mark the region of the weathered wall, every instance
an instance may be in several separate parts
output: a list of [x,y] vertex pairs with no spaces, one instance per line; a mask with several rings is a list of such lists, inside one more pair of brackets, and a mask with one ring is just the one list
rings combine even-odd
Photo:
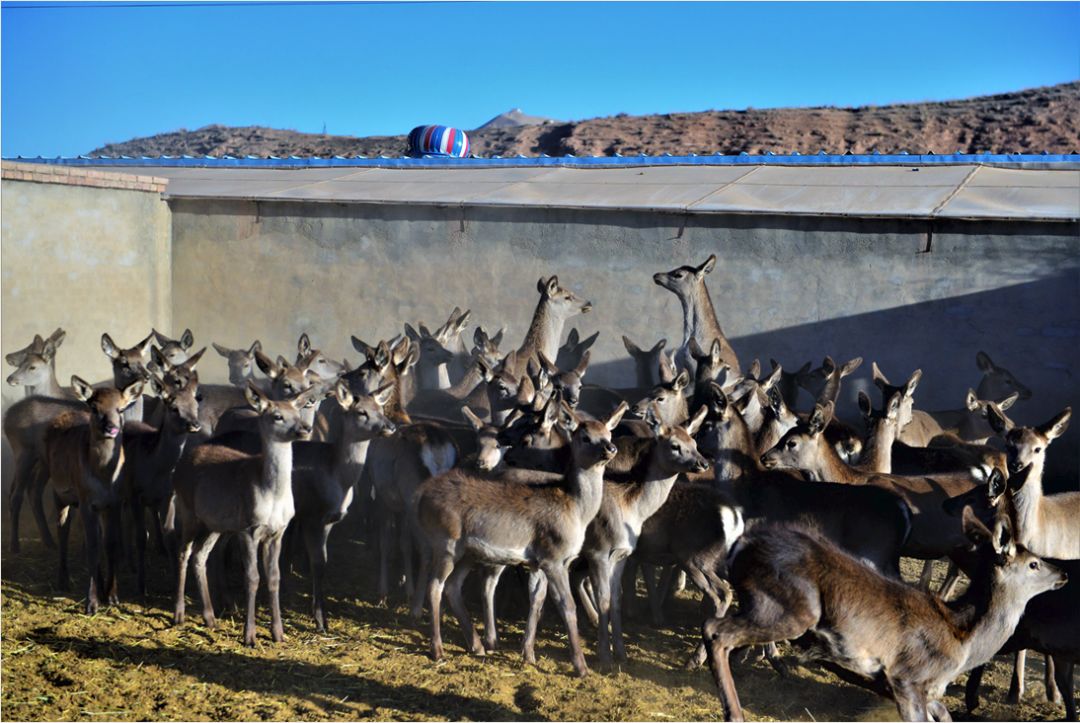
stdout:
[[[633,376],[619,335],[625,334],[643,346],[667,336],[670,348],[681,341],[681,310],[674,296],[652,283],[652,273],[719,254],[719,262],[708,280],[720,319],[742,361],[773,357],[795,368],[808,359],[864,357],[866,364],[847,387],[841,413],[855,417],[854,392],[869,388],[869,362],[874,359],[890,377],[905,377],[917,366],[925,370],[917,399],[927,408],[958,407],[968,387],[977,385],[976,352],[983,349],[1036,391],[1034,400],[1016,408],[1016,419],[1039,423],[1066,404],[1080,402],[1077,383],[1080,328],[1079,249],[1076,224],[915,221],[747,216],[676,216],[640,213],[174,200],[174,317],[178,326],[191,326],[200,344],[212,340],[235,347],[259,337],[268,351],[291,354],[302,330],[333,356],[355,358],[348,335],[374,341],[400,332],[402,321],[440,324],[454,305],[473,309],[475,321],[492,331],[505,325],[509,340],[519,344],[536,303],[536,279],[550,273],[596,305],[594,313],[573,321],[584,334],[603,329],[588,381],[629,386]],[[225,374],[223,361],[212,364],[208,373]],[[1075,428],[1067,442],[1075,448]]]
[[[74,373],[92,382],[111,377],[111,368],[99,345],[102,332],[108,331],[119,345],[130,345],[146,336],[153,325],[160,329],[171,327],[170,212],[159,191],[112,187],[114,173],[82,178],[78,184],[11,180],[6,167],[2,188],[2,338],[0,346],[5,353],[29,344],[36,332],[46,336],[59,326],[68,331],[55,365],[60,383],[66,386]],[[23,396],[23,387],[3,386],[4,408]]]

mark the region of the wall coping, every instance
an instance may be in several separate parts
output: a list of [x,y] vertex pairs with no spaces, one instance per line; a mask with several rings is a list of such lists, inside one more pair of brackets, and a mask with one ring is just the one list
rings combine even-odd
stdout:
[[0,162],[0,177],[5,180],[103,188],[158,193],[165,193],[169,179],[148,175],[139,175],[64,166],[6,161]]

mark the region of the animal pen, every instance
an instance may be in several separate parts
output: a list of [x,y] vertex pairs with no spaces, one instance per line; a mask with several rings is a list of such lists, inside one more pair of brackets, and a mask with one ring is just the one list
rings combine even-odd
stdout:
[[[861,392],[879,400],[869,363],[900,385],[921,368],[915,406],[928,410],[957,410],[988,368],[1010,369],[1022,394],[1009,416],[1039,424],[1080,400],[1080,155],[944,155],[834,156],[823,155],[575,158],[95,158],[3,160],[2,169],[2,340],[6,353],[59,326],[68,331],[55,376],[99,381],[113,372],[100,333],[126,347],[155,329],[173,337],[190,328],[197,344],[245,349],[256,337],[267,351],[292,350],[302,334],[333,360],[358,358],[348,339],[386,340],[402,332],[402,323],[439,325],[453,307],[471,310],[470,325],[505,331],[504,355],[524,336],[546,279],[592,307],[565,324],[580,339],[596,334],[585,382],[619,390],[638,382],[624,337],[646,350],[665,337],[670,352],[685,338],[684,309],[657,277],[670,268],[705,264],[712,305],[745,371],[756,358],[767,376],[771,359],[791,370],[862,356],[865,366],[847,378],[834,408],[851,413]],[[403,608],[382,608],[344,588],[375,575],[370,559],[331,582],[332,619],[348,627],[312,634],[307,620],[286,619],[286,634],[301,644],[276,660],[273,648],[241,653],[236,634],[196,637],[197,621],[172,629],[156,602],[137,609],[147,628],[133,627],[123,609],[60,625],[34,616],[56,613],[45,601],[55,592],[33,566],[52,557],[34,547],[13,578],[5,578],[5,614],[16,622],[16,662],[56,685],[41,695],[6,678],[5,705],[18,717],[86,717],[94,713],[72,696],[80,665],[100,676],[119,670],[116,696],[92,694],[121,718],[248,718],[715,719],[721,711],[707,673],[689,679],[676,661],[701,634],[696,601],[680,600],[687,630],[668,638],[632,629],[630,671],[573,686],[565,682],[565,650],[542,650],[540,667],[530,674],[465,659],[454,630],[446,669],[423,659],[423,637],[387,638],[386,629],[413,628]],[[752,715],[779,718],[863,716],[872,704],[849,702],[813,676],[798,676],[796,705],[770,691],[770,676],[759,670],[738,679],[743,701]],[[1080,425],[1072,424],[1047,457],[1047,491],[1077,490],[1080,467]],[[176,700],[147,694],[131,663],[150,671],[175,670],[184,682]],[[228,383],[226,363],[211,350],[198,368],[201,383]],[[4,412],[23,397],[22,388],[3,387]],[[116,628],[99,641],[94,630],[104,614]],[[4,493],[9,493],[12,459],[4,443]],[[361,543],[342,533],[334,544],[355,552]],[[22,535],[31,540],[36,532],[25,514]]]

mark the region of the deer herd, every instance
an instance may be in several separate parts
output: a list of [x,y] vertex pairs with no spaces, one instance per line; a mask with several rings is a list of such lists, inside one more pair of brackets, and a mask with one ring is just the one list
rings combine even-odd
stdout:
[[[382,602],[400,590],[417,620],[429,610],[431,657],[444,657],[441,613],[444,596],[463,631],[466,650],[480,656],[498,646],[496,592],[517,586],[527,598],[523,656],[533,663],[539,618],[549,594],[566,628],[572,665],[579,676],[588,671],[576,613],[582,609],[597,631],[597,657],[602,667],[627,658],[623,632],[624,600],[643,576],[654,624],[663,625],[665,599],[682,574],[703,594],[703,634],[687,665],[710,664],[727,719],[743,719],[730,661],[731,650],[759,645],[781,675],[787,667],[775,643],[787,640],[798,658],[812,657],[846,680],[894,699],[904,720],[950,719],[942,699],[947,685],[968,671],[967,708],[976,708],[982,667],[1001,651],[1017,654],[1010,702],[1023,694],[1024,650],[1045,654],[1048,696],[1062,695],[1069,720],[1077,720],[1072,680],[1080,644],[1080,492],[1044,494],[1045,456],[1070,423],[1070,408],[1032,427],[1012,421],[1032,392],[982,351],[975,360],[981,377],[956,409],[930,413],[914,408],[920,369],[896,385],[872,364],[879,400],[859,392],[857,418],[841,418],[839,388],[863,360],[786,370],[778,363],[741,365],[719,323],[705,283],[717,257],[657,274],[653,281],[677,296],[683,309],[683,342],[672,353],[622,338],[637,373],[637,386],[619,389],[584,383],[594,341],[563,327],[593,307],[551,277],[538,281],[539,302],[522,345],[505,353],[502,334],[475,328],[471,346],[464,341],[471,314],[456,308],[437,330],[405,324],[405,334],[373,345],[351,337],[362,364],[334,361],[302,334],[295,361],[264,354],[260,341],[239,349],[212,344],[228,364],[229,385],[201,384],[196,367],[205,361],[189,330],[175,341],[156,331],[127,349],[104,333],[100,345],[112,364],[113,380],[92,384],[75,375],[63,388],[54,375],[63,329],[5,356],[28,395],[8,408],[2,427],[14,454],[10,549],[18,552],[21,503],[27,498],[41,538],[59,552],[59,585],[69,586],[67,551],[73,506],[83,522],[88,570],[86,611],[118,600],[120,574],[133,567],[137,593],[146,594],[148,538],[167,551],[175,587],[174,624],[184,624],[187,571],[193,569],[205,626],[215,627],[215,599],[229,569],[213,551],[228,546],[244,571],[246,645],[256,641],[256,599],[261,568],[270,597],[272,640],[284,639],[279,593],[285,539],[302,542],[310,565],[314,626],[324,630],[329,534],[350,513],[364,519],[380,551],[375,592]],[[483,607],[483,637],[473,625],[463,584],[475,571]],[[901,579],[900,557],[926,561],[917,585]],[[949,562],[946,583],[931,592],[931,560]],[[55,542],[43,499],[50,490],[54,504]],[[814,402],[800,410],[800,392]]]

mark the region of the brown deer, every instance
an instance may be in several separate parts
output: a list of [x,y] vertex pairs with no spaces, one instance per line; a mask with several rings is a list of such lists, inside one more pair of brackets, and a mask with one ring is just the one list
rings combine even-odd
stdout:
[[137,591],[141,596],[146,594],[146,576],[145,551],[147,538],[145,511],[151,511],[158,540],[162,542],[173,492],[172,474],[187,444],[189,434],[200,432],[197,395],[198,384],[189,384],[181,388],[172,387],[151,374],[148,384],[162,406],[162,417],[157,428],[137,423],[125,425],[123,442],[125,460],[121,481],[123,498],[131,511],[136,555]]
[[1046,495],[1043,490],[1043,473],[1048,446],[1065,432],[1071,418],[1071,407],[1067,407],[1044,424],[1036,427],[1019,427],[1006,417],[996,404],[989,407],[989,423],[1005,442],[1009,471],[1008,492],[1015,510],[1018,541],[1038,554],[1056,559],[1069,560],[1080,559],[1080,492],[1068,492]]
[[882,575],[813,531],[779,526],[761,526],[743,536],[730,561],[730,578],[741,603],[737,614],[705,621],[703,635],[727,720],[744,720],[729,663],[729,653],[735,648],[804,637],[812,646],[814,653],[863,679],[884,681],[904,721],[951,719],[941,699],[948,684],[962,673],[988,661],[1014,631],[1028,601],[1043,592],[1063,587],[1067,575],[1014,542],[1006,518],[991,532],[968,510],[962,522],[966,537],[982,547],[993,547],[988,600],[984,607],[965,616],[949,608],[936,597]]
[[1004,399],[1015,393],[1019,395],[1019,400],[1029,400],[1032,396],[1031,390],[1017,379],[1008,369],[996,365],[984,351],[979,351],[976,356],[976,363],[978,368],[983,374],[977,387],[976,394],[979,399],[988,400]]
[[[139,399],[142,393],[143,379],[137,379],[121,391],[110,388],[95,388],[75,375],[71,381],[74,393],[90,410],[62,414],[53,421],[45,435],[45,463],[48,477],[52,481],[59,519],[60,555],[59,579],[65,586],[68,580],[67,561],[67,539],[70,528],[69,510],[72,505],[78,505],[85,533],[85,544],[90,578],[85,609],[91,615],[99,608],[99,595],[106,594],[109,605],[118,602],[117,572],[120,561],[121,529],[122,474],[125,465],[123,412]],[[104,543],[107,564],[103,570],[101,556]]]
[[260,340],[255,340],[247,350],[241,348],[233,349],[214,343],[212,345],[216,352],[221,356],[227,359],[228,365],[228,378],[230,384],[242,389],[246,387],[248,380],[254,380],[255,352],[263,350]]
[[550,359],[558,359],[560,339],[566,320],[578,314],[585,314],[592,310],[592,303],[580,298],[571,291],[560,286],[557,275],[549,278],[540,278],[537,284],[540,298],[524,341],[512,359],[512,364],[506,371],[517,379],[525,374],[527,364],[537,351],[541,351]]
[[[125,389],[136,381],[146,381],[149,375],[146,364],[148,355],[154,339],[153,333],[132,347],[124,349],[116,345],[106,332],[101,339],[101,345],[104,352],[110,359],[113,370],[113,386],[118,389]],[[141,421],[143,416],[143,402],[141,398],[125,413],[125,421]]]
[[636,383],[639,388],[652,388],[661,382],[658,373],[660,357],[667,342],[666,338],[659,341],[651,348],[647,350],[641,349],[625,335],[622,338],[626,350],[633,360],[635,365]]
[[180,365],[188,359],[189,351],[194,345],[194,338],[190,329],[185,329],[180,339],[176,340],[170,338],[153,328],[152,334],[160,348],[161,355],[172,365]]
[[232,534],[240,543],[246,575],[247,610],[243,639],[244,645],[253,646],[256,638],[255,603],[259,580],[258,559],[260,552],[270,597],[272,617],[271,634],[275,643],[284,639],[279,598],[280,577],[279,560],[283,535],[295,512],[292,488],[293,442],[309,439],[312,429],[300,412],[316,398],[311,391],[283,401],[272,401],[250,382],[246,390],[247,402],[258,412],[262,452],[254,455],[216,444],[202,444],[183,456],[174,473],[175,504],[181,532],[174,624],[183,624],[185,617],[185,589],[188,561],[194,555],[193,565],[202,603],[204,623],[212,630],[216,624],[206,573],[207,558],[221,535]]
[[667,272],[656,273],[653,278],[656,284],[674,293],[680,301],[683,311],[683,340],[675,357],[680,367],[694,372],[695,368],[689,349],[690,340],[694,339],[702,349],[710,347],[714,340],[719,340],[722,347],[722,359],[737,374],[742,373],[738,359],[721,328],[705,282],[706,275],[712,271],[717,261],[715,253],[699,266],[682,266]]
[[34,341],[24,349],[7,355],[7,361],[18,368],[7,377],[7,383],[12,386],[24,386],[26,397],[37,395],[59,399],[71,399],[75,397],[70,389],[66,389],[60,385],[56,377],[55,366],[55,356],[66,335],[62,329],[58,329],[47,339],[42,339],[39,335],[35,335]]
[[[599,510],[603,495],[603,467],[617,454],[610,435],[627,408],[622,404],[611,417],[601,422],[589,421],[578,422],[571,412],[573,463],[561,484],[537,485],[508,485],[498,476],[454,470],[423,482],[416,492],[415,513],[429,572],[428,598],[432,619],[431,655],[437,660],[443,657],[441,630],[441,602],[444,589],[466,635],[468,650],[479,655],[484,651],[461,597],[461,585],[472,566],[524,565],[530,569],[530,608],[539,612],[549,587],[566,623],[574,668],[580,676],[588,673],[578,634],[575,608],[569,581],[569,563],[580,553],[587,527]],[[523,652],[528,661],[534,660],[535,627],[527,629]]]

